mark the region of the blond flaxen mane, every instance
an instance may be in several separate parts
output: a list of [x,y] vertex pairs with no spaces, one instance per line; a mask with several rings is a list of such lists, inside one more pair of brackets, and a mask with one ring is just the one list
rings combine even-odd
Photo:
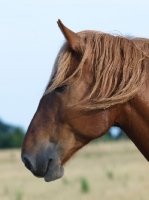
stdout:
[[130,39],[119,36],[115,36],[95,31],[84,31],[77,34],[85,39],[85,45],[82,49],[82,55],[78,63],[78,65],[68,77],[68,72],[70,71],[72,64],[71,64],[74,53],[69,47],[67,43],[63,46],[59,53],[55,63],[53,73],[45,93],[46,94],[50,92],[56,88],[64,84],[69,79],[70,79],[79,73],[79,77],[81,77],[82,69],[87,58],[91,56],[91,63],[89,67],[92,74],[93,82],[90,94],[85,98],[89,100],[85,107],[92,109],[105,109],[112,106],[126,102],[130,99],[135,95],[142,84],[145,78],[146,74],[146,64],[149,57],[149,40],[136,38],[137,39]]

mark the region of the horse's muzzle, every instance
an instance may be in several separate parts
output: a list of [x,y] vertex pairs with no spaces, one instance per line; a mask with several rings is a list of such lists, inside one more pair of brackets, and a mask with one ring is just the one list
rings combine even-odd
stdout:
[[60,161],[58,158],[59,157],[53,154],[50,157],[48,153],[44,152],[44,153],[41,154],[41,153],[35,156],[29,154],[23,153],[22,154],[22,160],[27,169],[31,171],[36,177],[40,177],[45,179],[45,181],[50,182],[48,181],[53,181],[57,179],[62,177],[64,173],[63,165],[62,167]]

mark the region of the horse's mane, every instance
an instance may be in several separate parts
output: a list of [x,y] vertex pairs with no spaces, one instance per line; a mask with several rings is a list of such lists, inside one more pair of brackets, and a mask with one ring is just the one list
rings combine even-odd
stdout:
[[45,93],[46,94],[65,83],[69,79],[73,78],[78,72],[81,76],[83,66],[87,58],[91,57],[90,71],[92,72],[93,82],[90,94],[85,99],[89,99],[89,103],[85,105],[88,108],[93,109],[97,108],[102,109],[118,104],[124,103],[134,96],[142,84],[145,78],[146,74],[146,58],[149,58],[149,40],[147,39],[135,38],[137,39],[130,39],[120,36],[115,36],[95,31],[84,31],[77,34],[84,38],[86,43],[84,48],[82,50],[82,56],[78,58],[79,61],[77,66],[72,73],[68,74],[71,68],[71,64],[72,60],[75,55],[66,42],[61,49],[56,60],[54,67],[53,73]]

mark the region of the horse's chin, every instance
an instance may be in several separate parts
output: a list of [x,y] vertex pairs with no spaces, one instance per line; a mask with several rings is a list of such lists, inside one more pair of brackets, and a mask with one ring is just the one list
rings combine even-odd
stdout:
[[44,179],[46,182],[50,182],[60,178],[64,175],[64,170],[63,166],[58,166],[60,167],[55,167],[57,168],[52,171],[52,172],[50,171],[52,170],[48,169],[46,175],[45,173]]

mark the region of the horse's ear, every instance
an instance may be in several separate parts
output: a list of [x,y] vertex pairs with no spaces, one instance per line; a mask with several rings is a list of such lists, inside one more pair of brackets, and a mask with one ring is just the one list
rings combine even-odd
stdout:
[[73,51],[74,50],[76,52],[80,52],[82,48],[81,49],[82,44],[81,46],[82,40],[81,42],[81,37],[77,35],[78,34],[74,32],[67,28],[61,21],[62,20],[58,20],[58,22],[57,22],[59,27],[67,41],[68,41],[69,44]]

